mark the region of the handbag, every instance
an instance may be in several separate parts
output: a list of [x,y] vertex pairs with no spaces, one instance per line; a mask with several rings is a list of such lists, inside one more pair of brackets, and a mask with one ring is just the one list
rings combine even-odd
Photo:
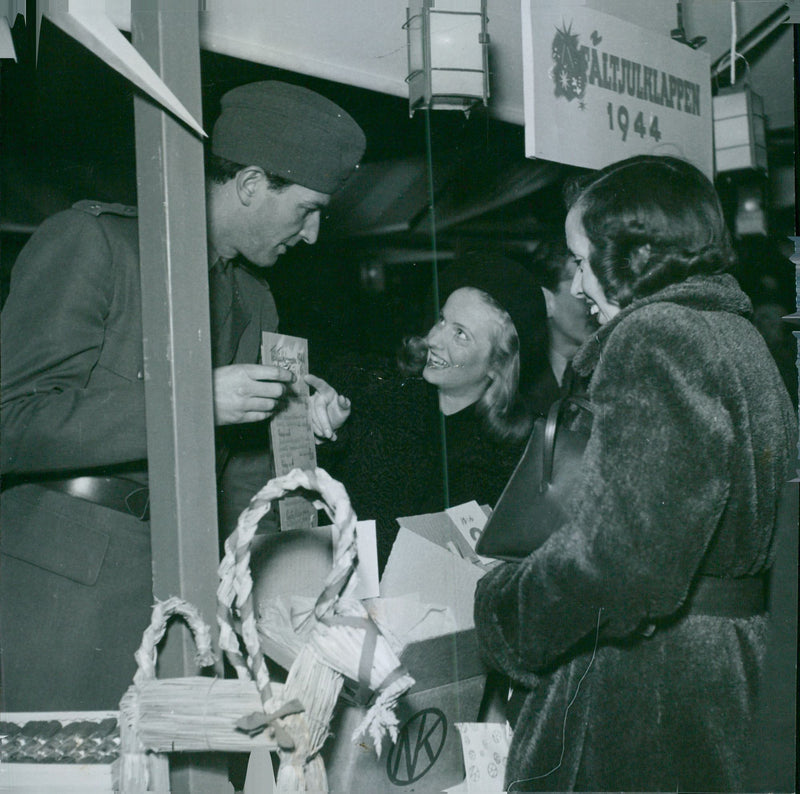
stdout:
[[546,417],[537,419],[525,449],[484,528],[475,548],[479,555],[509,561],[520,561],[544,543],[547,538],[564,523],[566,516],[566,500],[575,487],[580,476],[582,456],[590,434],[592,411],[591,403],[585,397],[569,396],[558,400],[551,406]]

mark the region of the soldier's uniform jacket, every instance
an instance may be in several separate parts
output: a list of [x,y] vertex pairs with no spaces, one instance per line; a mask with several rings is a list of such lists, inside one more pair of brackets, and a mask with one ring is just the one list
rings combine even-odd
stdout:
[[[4,709],[114,708],[134,670],[133,655],[148,619],[151,600],[149,525],[132,516],[38,486],[37,479],[120,473],[146,483],[146,438],[137,211],[134,207],[85,201],[44,221],[24,248],[13,268],[9,295],[2,313],[2,402],[0,406],[2,477],[2,612]],[[229,342],[228,358],[216,364],[258,362],[261,330],[277,330],[277,311],[267,284],[241,267],[230,268],[243,310]],[[85,689],[73,683],[67,692],[53,679],[52,670],[36,670],[35,653],[50,656],[45,643],[62,646],[58,656],[84,674]],[[15,679],[35,681],[41,671],[44,690],[35,693],[36,703],[23,699]],[[32,613],[37,607],[48,612],[40,648],[32,628],[43,619]],[[25,644],[24,658],[15,654]]]

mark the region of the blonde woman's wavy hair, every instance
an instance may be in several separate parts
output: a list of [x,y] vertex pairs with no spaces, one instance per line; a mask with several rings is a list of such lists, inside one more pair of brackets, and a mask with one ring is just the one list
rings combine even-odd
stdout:
[[[476,288],[469,288],[475,290],[489,309],[495,313],[498,322],[493,324],[490,333],[491,348],[489,362],[489,367],[495,374],[489,385],[475,405],[477,413],[482,417],[491,433],[498,439],[515,441],[523,439],[529,434],[532,426],[532,418],[519,393],[520,356],[518,335],[510,316],[487,292]],[[398,354],[398,365],[405,374],[420,375],[427,361],[428,345],[421,335],[405,338]]]

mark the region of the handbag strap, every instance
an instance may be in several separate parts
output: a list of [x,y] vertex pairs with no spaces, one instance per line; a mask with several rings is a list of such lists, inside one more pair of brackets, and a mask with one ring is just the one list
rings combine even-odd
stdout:
[[590,401],[584,397],[574,396],[569,396],[557,400],[551,405],[546,418],[543,442],[542,478],[539,487],[540,493],[544,493],[548,488],[552,480],[556,436],[559,422],[563,410],[566,405],[571,403],[591,413],[592,409]]

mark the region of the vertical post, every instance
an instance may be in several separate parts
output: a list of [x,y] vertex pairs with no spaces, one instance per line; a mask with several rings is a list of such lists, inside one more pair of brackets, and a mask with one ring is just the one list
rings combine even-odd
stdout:
[[[219,557],[214,460],[213,414],[203,144],[195,134],[145,96],[134,97],[141,263],[142,301],[154,591],[159,600],[175,594],[195,605],[214,629],[216,572]],[[132,37],[134,45],[196,119],[201,119],[198,0],[132,0]],[[188,759],[172,756],[171,791],[192,794],[226,791],[227,779],[222,756],[207,755]],[[192,637],[177,626],[159,656],[160,673],[164,678],[196,674]]]
[[[440,297],[439,289],[438,250],[436,231],[436,218],[433,157],[431,123],[431,108],[426,106],[423,110],[425,117],[426,156],[428,176],[429,200],[429,214],[431,225],[432,266],[433,281],[432,285],[433,299],[433,312],[432,319],[438,318]],[[441,443],[442,482],[445,508],[450,508],[449,471],[447,453],[447,438],[445,417],[443,413],[439,412],[439,428]]]

